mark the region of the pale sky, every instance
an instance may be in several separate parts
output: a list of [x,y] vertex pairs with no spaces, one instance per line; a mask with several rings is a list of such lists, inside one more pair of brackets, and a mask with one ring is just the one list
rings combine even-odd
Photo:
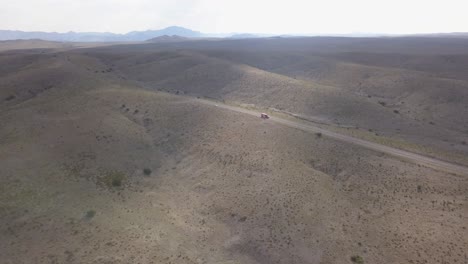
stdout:
[[31,31],[54,31],[58,32],[77,31],[86,31],[124,33],[135,30],[159,29],[175,25],[185,27],[206,33],[230,33],[235,32],[281,34],[364,33],[397,33],[468,32],[468,0],[285,0],[131,0],[0,0],[0,29]]

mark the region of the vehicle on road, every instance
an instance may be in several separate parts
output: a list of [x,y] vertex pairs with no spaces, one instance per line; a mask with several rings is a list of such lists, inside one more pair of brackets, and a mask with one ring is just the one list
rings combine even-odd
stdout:
[[262,119],[269,119],[270,118],[268,114],[264,113],[261,113],[260,116]]

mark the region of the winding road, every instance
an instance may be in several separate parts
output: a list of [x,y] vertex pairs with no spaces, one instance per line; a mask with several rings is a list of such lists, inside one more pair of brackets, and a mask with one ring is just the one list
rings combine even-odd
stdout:
[[[269,121],[278,123],[290,127],[313,133],[321,133],[325,136],[345,142],[351,143],[362,147],[387,154],[418,164],[438,170],[459,175],[468,176],[468,167],[466,167],[429,157],[403,150],[368,141],[350,136],[338,133],[315,126],[311,124],[307,124],[282,118],[271,116]],[[243,108],[224,104],[220,102],[216,102],[204,99],[192,98],[192,99],[204,104],[213,106],[245,114],[247,114],[259,117],[260,113],[257,111],[250,110]]]

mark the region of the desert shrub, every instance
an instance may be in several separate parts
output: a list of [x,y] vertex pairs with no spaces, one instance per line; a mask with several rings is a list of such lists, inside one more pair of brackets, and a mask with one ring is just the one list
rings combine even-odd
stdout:
[[462,141],[461,144],[463,145],[467,145],[467,142],[466,141]]
[[321,138],[322,137],[322,133],[320,132],[318,132],[315,134],[317,138]]
[[94,217],[96,213],[96,211],[94,210],[88,210],[85,215],[85,218],[90,219]]
[[123,186],[124,181],[126,178],[126,177],[123,173],[119,172],[108,172],[103,176],[98,179],[98,184],[101,185],[108,187],[108,188],[119,187]]
[[6,101],[10,101],[16,98],[14,95],[11,95],[5,98]]
[[144,174],[148,176],[152,173],[152,170],[148,168],[144,168],[143,171]]
[[397,110],[392,111],[397,114],[400,112]]
[[112,186],[115,187],[120,187],[122,184],[122,180],[120,179],[113,179],[112,182]]
[[363,264],[364,262],[363,258],[361,256],[357,255],[353,256],[352,255],[351,260],[352,262],[358,264]]
[[386,106],[386,103],[382,101],[379,101],[379,104],[383,106]]

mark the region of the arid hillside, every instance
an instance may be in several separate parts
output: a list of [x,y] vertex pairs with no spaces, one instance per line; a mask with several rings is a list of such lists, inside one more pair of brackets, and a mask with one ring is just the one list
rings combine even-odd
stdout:
[[468,50],[465,39],[389,38],[385,39],[314,38],[304,39],[270,39],[215,41],[201,41],[190,43],[127,45],[87,50],[86,54],[98,58],[124,78],[148,89],[208,97],[240,104],[248,104],[259,108],[296,114],[306,119],[347,128],[347,132],[382,142],[393,142],[399,146],[418,152],[429,153],[442,159],[450,153],[465,157],[468,153],[467,139],[468,123],[468,81],[466,73],[468,69]]
[[[68,50],[21,50],[0,52],[0,258],[2,263],[244,263],[250,264],[291,263],[463,263],[468,260],[468,175],[448,173],[389,155],[275,122],[217,107],[224,103],[266,112],[302,124],[308,124],[386,145],[410,150],[454,163],[465,164],[468,151],[467,86],[461,67],[466,61],[461,40],[377,39],[344,39],[313,38],[213,41],[193,41],[189,43],[120,45]],[[442,66],[443,56],[454,59],[456,67]],[[212,100],[213,104],[204,104],[200,98]]]
[[[80,43],[48,41],[37,39],[32,39],[30,40],[10,40],[0,41],[0,52],[5,51],[22,51],[38,53],[45,53],[49,51],[56,52],[60,50],[62,51],[69,50],[75,48],[80,48],[106,46],[110,45],[111,43],[104,43],[90,42]],[[118,43],[112,43],[113,45]]]

